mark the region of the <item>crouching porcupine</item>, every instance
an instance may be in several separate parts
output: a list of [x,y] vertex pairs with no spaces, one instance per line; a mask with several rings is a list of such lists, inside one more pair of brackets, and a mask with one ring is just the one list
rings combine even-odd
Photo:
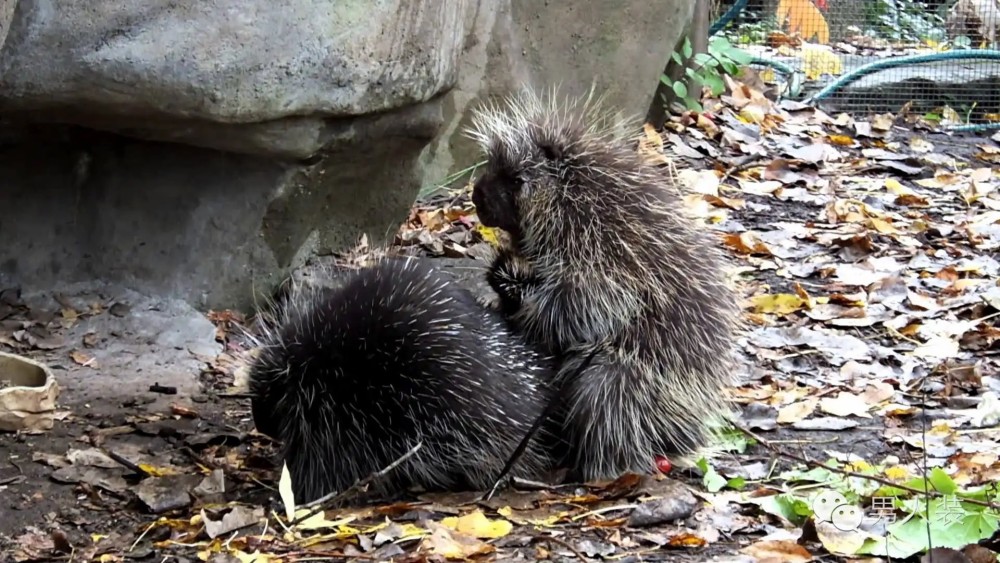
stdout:
[[[472,199],[482,224],[509,232],[511,244],[499,252],[488,273],[488,281],[500,296],[500,308],[514,328],[561,359],[556,378],[562,401],[554,430],[565,438],[566,464],[584,479],[613,478],[627,471],[647,472],[653,468],[656,455],[668,456],[687,466],[695,453],[705,452],[715,436],[712,422],[729,414],[725,387],[733,381],[734,359],[731,341],[739,327],[737,298],[724,279],[723,260],[715,242],[689,216],[667,170],[644,162],[630,138],[627,122],[611,119],[598,102],[539,96],[529,91],[477,110],[467,134],[479,143],[488,156],[484,174],[474,184]],[[574,377],[575,370],[595,347],[601,347],[588,370]]]
[[[546,404],[547,360],[506,329],[501,316],[480,306],[473,295],[419,259],[382,259],[373,265],[350,273],[338,288],[299,286],[292,289],[275,327],[265,329],[259,340],[262,350],[251,366],[249,377],[254,423],[261,432],[280,440],[297,501],[306,502],[345,488],[393,463],[422,441],[421,449],[372,485],[372,492],[391,495],[416,484],[426,489],[486,488],[491,484]],[[550,466],[549,458],[535,441],[514,468],[514,473],[533,479]]]

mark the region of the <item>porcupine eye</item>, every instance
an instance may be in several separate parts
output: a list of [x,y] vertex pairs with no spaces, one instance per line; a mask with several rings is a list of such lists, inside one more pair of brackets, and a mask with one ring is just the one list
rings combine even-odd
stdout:
[[562,155],[553,144],[545,142],[541,142],[537,144],[540,150],[541,150],[544,157],[548,160],[552,161],[559,160]]

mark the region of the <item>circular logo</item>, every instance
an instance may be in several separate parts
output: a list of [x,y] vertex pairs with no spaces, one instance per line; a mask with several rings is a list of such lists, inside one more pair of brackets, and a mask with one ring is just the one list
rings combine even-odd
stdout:
[[831,522],[834,527],[841,531],[845,532],[855,530],[860,526],[863,520],[863,514],[860,508],[856,506],[846,504],[842,504],[834,508],[831,517]]
[[816,496],[812,503],[812,509],[817,521],[824,522],[832,522],[831,518],[833,513],[836,508],[846,505],[847,501],[843,495],[834,491],[824,491]]

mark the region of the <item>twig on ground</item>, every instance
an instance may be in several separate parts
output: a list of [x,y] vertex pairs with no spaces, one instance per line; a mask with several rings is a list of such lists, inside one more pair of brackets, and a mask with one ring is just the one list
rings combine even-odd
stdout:
[[253,395],[249,393],[221,393],[216,395],[218,398],[227,399],[252,399]]
[[149,478],[150,473],[139,466],[111,450],[104,450],[104,453],[110,457],[113,460],[135,473]]
[[171,395],[176,395],[178,391],[176,386],[164,386],[157,383],[153,383],[155,384],[149,386],[148,391],[152,393],[155,393]]
[[[741,432],[753,439],[778,456],[804,464],[811,468],[820,468],[848,477],[863,479],[919,495],[928,495],[938,498],[949,496],[929,489],[925,491],[898,483],[885,478],[832,467],[805,457],[783,451],[776,447],[772,443],[753,432],[739,425],[732,425]],[[985,501],[961,497],[960,501],[1000,511],[1000,505]]]
[[376,480],[381,478],[418,452],[423,445],[422,441],[408,451],[386,467],[359,480],[343,491],[331,493],[302,506],[311,510],[290,522],[287,528],[291,528],[321,511],[330,505],[335,504],[354,493],[362,490]]
[[750,155],[745,158],[727,170],[719,180],[720,184],[724,182],[733,175],[739,172],[755,167],[759,162],[766,160],[766,156],[756,155]]
[[582,553],[567,542],[561,539],[548,535],[538,536],[533,537],[533,541],[544,541],[560,545],[571,552],[575,556],[582,561],[587,562],[588,560]]
[[226,473],[226,478],[243,483],[251,483],[255,481],[242,476],[238,473],[234,471],[230,471],[230,468],[206,459],[201,456],[188,446],[182,446],[178,449],[191,459],[195,463],[212,470],[222,470]]

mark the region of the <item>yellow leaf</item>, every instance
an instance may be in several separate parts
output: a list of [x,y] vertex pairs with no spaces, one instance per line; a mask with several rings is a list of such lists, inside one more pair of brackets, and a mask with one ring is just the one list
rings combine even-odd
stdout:
[[885,180],[884,184],[886,189],[892,193],[898,195],[908,195],[914,193],[910,189],[902,185],[898,180],[890,178],[890,179]]
[[905,467],[901,466],[893,466],[885,469],[884,473],[887,478],[898,481],[900,480],[909,479],[910,473]]
[[891,223],[885,220],[874,217],[871,217],[869,220],[876,231],[882,234],[898,234],[899,230],[894,227]]
[[513,527],[512,523],[503,519],[491,520],[486,517],[480,509],[459,517],[449,517],[445,518],[441,521],[442,525],[449,527],[461,533],[484,539],[493,539],[503,537],[510,533]]
[[871,470],[872,466],[867,461],[861,460],[853,460],[846,464],[845,469],[856,472],[862,472]]
[[[333,521],[326,519],[324,511],[321,510],[305,519],[296,526],[298,529],[315,530],[327,528],[335,528],[343,526],[355,520],[357,516],[349,516]],[[311,509],[304,508],[297,511],[295,518],[303,517]]]
[[821,11],[815,6],[811,0],[780,0],[777,7],[776,17],[779,27],[788,22],[788,33],[800,35],[802,39],[809,41],[815,39],[822,44],[827,44],[829,40],[829,27]]
[[403,524],[399,526],[401,530],[400,540],[409,539],[427,536],[431,532],[414,524]]
[[842,71],[842,65],[840,57],[825,47],[814,45],[804,44],[802,49],[803,71],[806,77],[811,80],[816,80],[820,78],[825,74],[834,75],[839,75]]
[[810,308],[810,304],[808,300],[797,295],[789,294],[766,294],[754,296],[751,300],[754,312],[758,313],[786,315],[800,310],[804,308]]
[[832,144],[842,146],[853,146],[855,142],[854,139],[849,136],[845,135],[829,135],[828,138]]
[[527,511],[527,513],[517,513],[509,506],[505,506],[497,510],[497,513],[517,524],[529,524],[542,527],[552,527],[565,519],[570,518],[573,513],[569,511],[563,511],[552,513],[547,513],[543,516],[538,516],[537,511]]
[[478,223],[475,227],[475,231],[477,231],[485,242],[495,247],[499,246],[499,242],[494,228],[488,227]]
[[662,137],[650,123],[644,123],[643,128],[645,137],[645,141],[649,144],[650,148],[653,148],[662,152],[664,143]]
[[152,465],[144,463],[140,463],[136,465],[145,472],[151,476],[158,477],[166,476],[171,475],[175,475],[178,473],[173,470],[165,468],[158,468]]

